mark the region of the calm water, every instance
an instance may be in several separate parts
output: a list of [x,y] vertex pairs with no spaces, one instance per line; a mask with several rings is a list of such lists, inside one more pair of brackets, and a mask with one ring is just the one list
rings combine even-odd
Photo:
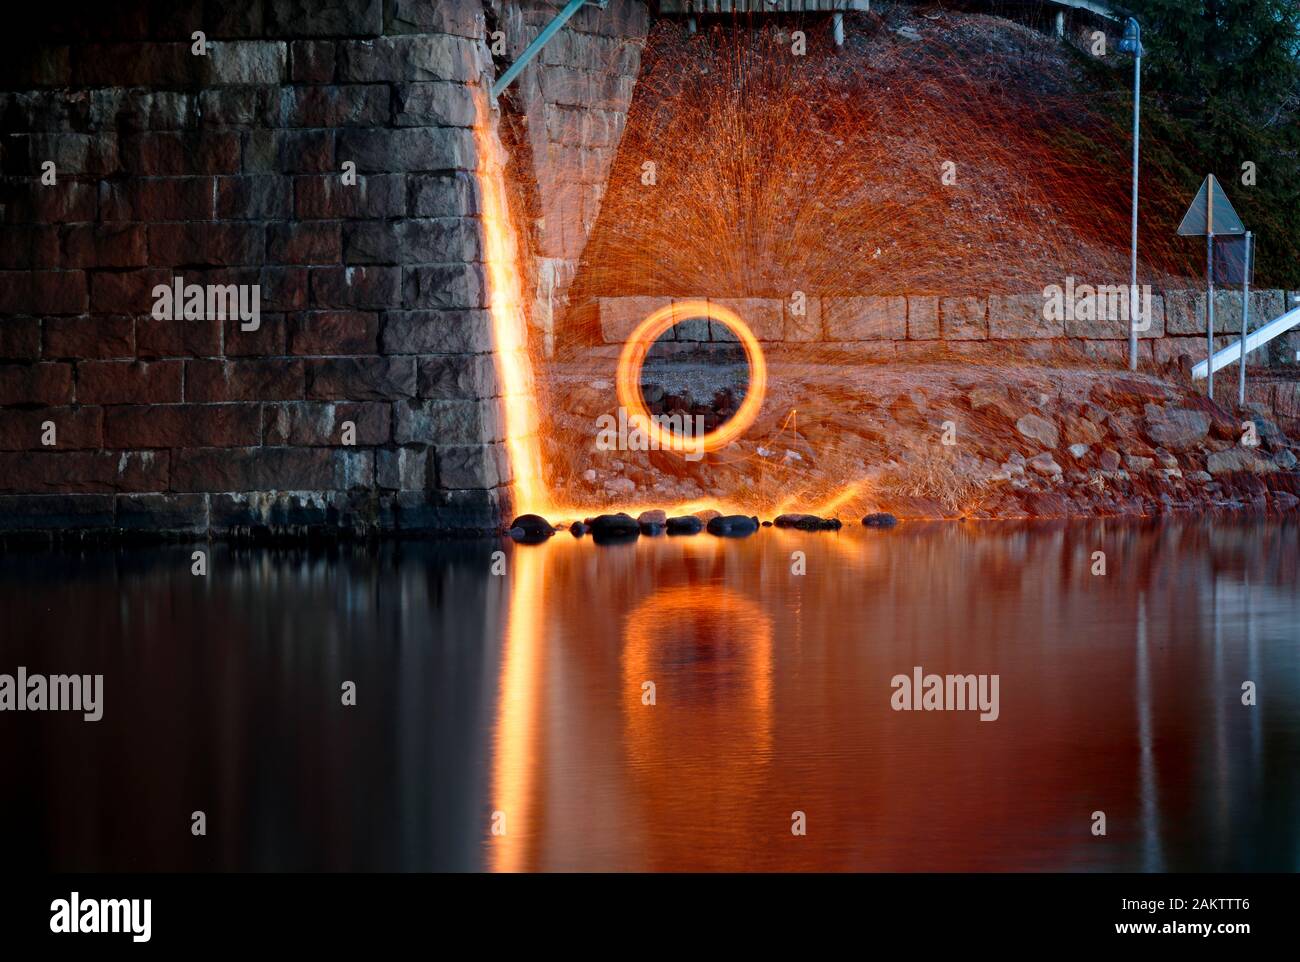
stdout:
[[[493,542],[394,545],[327,552],[213,549],[208,577],[190,575],[189,547],[51,553],[8,551],[0,558],[0,671],[103,673],[104,720],[46,713],[0,713],[0,848],[10,869],[423,870],[427,869],[1216,870],[1300,869],[1300,525],[1247,523],[902,526],[896,530],[797,535],[768,529],[747,540],[657,538],[609,548],[561,534],[542,547]],[[927,672],[999,674],[1000,718],[982,723],[973,712],[893,712],[890,679],[919,665]],[[207,837],[190,835],[192,811],[207,813]],[[355,681],[357,707],[341,706],[340,686]],[[1257,683],[1258,705],[1241,705],[1244,680]],[[1092,812],[1105,811],[1108,835],[1092,836]],[[792,812],[805,812],[807,835],[791,835]],[[792,575],[792,551],[805,552],[807,574]],[[1106,552],[1107,575],[1091,574],[1095,550]],[[504,550],[506,575],[492,575],[493,551]],[[643,682],[654,681],[655,705],[643,705]]]

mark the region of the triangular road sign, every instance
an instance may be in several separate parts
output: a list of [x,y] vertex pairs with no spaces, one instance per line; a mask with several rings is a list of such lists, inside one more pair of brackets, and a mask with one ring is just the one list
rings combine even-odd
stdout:
[[1178,235],[1213,235],[1245,234],[1245,227],[1214,175],[1210,174],[1206,178],[1178,228]]

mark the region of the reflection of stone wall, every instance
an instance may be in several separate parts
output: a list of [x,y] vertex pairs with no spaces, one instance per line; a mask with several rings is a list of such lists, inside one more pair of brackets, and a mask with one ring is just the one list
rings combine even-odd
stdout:
[[[1015,341],[1038,353],[1057,347],[1074,347],[1101,361],[1124,361],[1127,357],[1127,321],[1044,320],[1042,293],[1032,294],[945,298],[928,296],[856,297],[806,297],[800,314],[792,301],[758,298],[709,299],[735,310],[751,327],[760,341],[795,345],[815,342],[869,353],[872,358],[920,358],[933,351],[981,356]],[[1199,358],[1205,354],[1205,291],[1168,291],[1153,295],[1151,327],[1140,333],[1140,362],[1164,366],[1184,354]],[[666,297],[598,298],[601,334],[606,344],[621,344],[644,317],[675,299]],[[1300,292],[1268,290],[1251,292],[1251,330],[1281,315],[1289,307],[1300,306]],[[1215,327],[1225,347],[1242,328],[1242,299],[1239,291],[1215,291]],[[1281,336],[1256,355],[1257,362],[1276,366],[1295,365],[1300,336],[1300,329]],[[673,331],[677,341],[713,340],[709,328],[683,325]]]

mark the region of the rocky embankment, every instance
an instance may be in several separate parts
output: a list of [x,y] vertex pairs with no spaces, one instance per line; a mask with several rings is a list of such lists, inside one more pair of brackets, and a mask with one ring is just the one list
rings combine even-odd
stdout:
[[906,368],[807,364],[773,369],[763,414],[743,439],[692,464],[671,451],[595,450],[593,418],[610,404],[604,381],[575,379],[564,386],[553,432],[546,438],[547,475],[557,500],[593,517],[629,504],[702,505],[773,519],[795,511],[850,522],[877,511],[906,519],[1144,516],[1198,510],[1291,510],[1300,505],[1299,445],[1286,433],[1300,428],[1300,420],[1279,417],[1270,406],[1212,401],[1189,383],[1114,370],[940,365]]

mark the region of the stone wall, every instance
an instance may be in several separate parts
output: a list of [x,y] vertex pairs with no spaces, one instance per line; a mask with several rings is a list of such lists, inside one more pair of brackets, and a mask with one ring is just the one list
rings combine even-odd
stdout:
[[[877,359],[921,359],[937,353],[978,356],[1006,350],[1010,341],[1023,353],[1047,355],[1063,347],[1072,347],[1099,361],[1121,363],[1127,360],[1127,322],[1084,320],[1046,321],[1042,293],[944,298],[929,296],[805,296],[799,311],[795,301],[764,298],[702,298],[734,310],[749,325],[759,340],[778,348],[818,344]],[[1151,325],[1140,334],[1139,363],[1164,367],[1183,354],[1200,359],[1205,353],[1206,292],[1173,290],[1153,293]],[[664,297],[597,298],[601,338],[614,351],[648,314],[679,299]],[[1229,345],[1242,328],[1242,299],[1239,291],[1216,291],[1215,306],[1216,348]],[[1251,291],[1251,326],[1253,330],[1300,304],[1300,292]],[[1275,367],[1296,366],[1300,342],[1300,329],[1276,338],[1252,360]],[[677,341],[732,340],[713,325],[682,325],[673,330]]]
[[[553,353],[556,321],[567,307],[567,294],[600,210],[611,167],[621,141],[649,26],[649,14],[646,0],[610,0],[604,9],[591,5],[582,8],[544,48],[503,96],[506,111],[523,119],[513,140],[520,154],[513,170],[533,199],[524,236],[531,252],[532,302],[529,316],[546,356]],[[503,62],[514,62],[563,6],[565,0],[492,0],[496,23],[507,51]]]
[[[257,0],[182,3],[43,6],[31,28],[15,31],[0,63],[3,174],[0,222],[0,531],[67,528],[217,533],[265,528],[476,529],[494,524],[508,494],[509,470],[499,416],[475,175],[474,96],[492,77],[481,1]],[[258,286],[261,324],[253,331],[234,319],[155,320],[153,289],[179,275],[188,283]],[[44,162],[54,161],[55,183],[41,183]],[[209,47],[196,55],[193,31],[204,31]],[[355,185],[345,184],[341,169],[356,164]]]

